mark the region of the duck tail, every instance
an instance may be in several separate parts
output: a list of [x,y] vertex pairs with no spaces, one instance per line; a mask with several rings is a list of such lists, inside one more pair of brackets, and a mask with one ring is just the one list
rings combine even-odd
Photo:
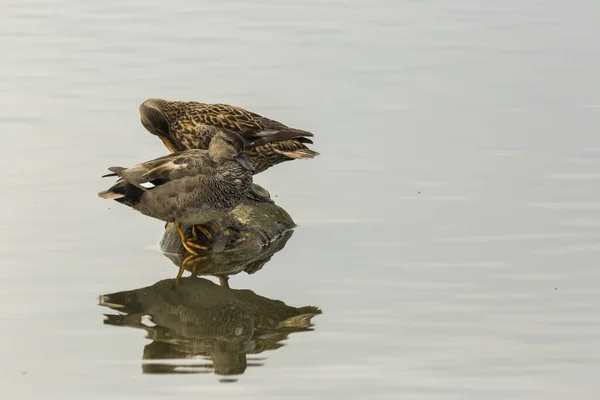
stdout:
[[[283,155],[292,159],[308,159],[313,158],[321,154],[310,149],[301,143],[296,142],[292,142],[293,144],[292,146],[288,145],[280,145],[278,147],[275,143],[273,146],[273,151],[279,154]],[[284,142],[285,144],[290,143],[288,142]]]
[[102,199],[115,200],[118,202],[125,204],[129,206],[134,207],[139,203],[144,192],[140,189],[124,181],[120,181],[107,190],[98,193],[97,195]]
[[113,173],[105,175],[102,177],[115,176],[122,176],[122,172],[126,170],[128,168],[121,167],[115,166],[117,167],[111,167],[107,169]]
[[117,193],[113,192],[110,190],[111,189],[100,192],[97,193],[98,197],[102,198],[103,199],[114,200],[119,199],[124,197],[125,195],[121,193]]
[[119,167],[111,167],[107,169],[113,173],[102,176],[104,177],[118,176],[120,178],[115,185],[114,185],[107,190],[97,193],[98,196],[103,199],[114,200],[134,207],[140,200],[145,190],[146,189],[133,184],[127,181],[127,180],[123,175],[123,171],[127,170],[127,168]]
[[277,152],[290,158],[297,159],[308,159],[313,158],[321,154],[317,152],[309,149],[308,148],[304,148],[289,152],[284,151],[280,151],[274,150]]

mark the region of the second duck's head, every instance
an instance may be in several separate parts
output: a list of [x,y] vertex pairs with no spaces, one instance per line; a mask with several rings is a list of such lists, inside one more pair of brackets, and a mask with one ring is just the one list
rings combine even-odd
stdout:
[[210,143],[208,151],[211,159],[216,162],[232,161],[235,160],[246,169],[253,172],[255,170],[244,154],[245,146],[244,141],[241,136],[234,132],[222,130],[213,137]]

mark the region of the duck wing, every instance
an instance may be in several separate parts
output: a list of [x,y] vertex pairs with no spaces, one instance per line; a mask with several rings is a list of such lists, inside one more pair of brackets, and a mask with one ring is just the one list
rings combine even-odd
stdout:
[[143,185],[150,184],[155,187],[187,176],[193,176],[204,175],[213,167],[213,163],[208,156],[207,151],[193,149],[178,153],[175,153],[149,161],[137,164],[129,168],[113,167],[107,169],[114,173],[104,176],[111,176],[118,175],[120,179],[145,191],[152,188]]
[[200,119],[202,123],[211,125],[231,130],[240,134],[254,146],[258,140],[262,144],[278,141],[310,137],[314,135],[310,132],[289,127],[277,121],[269,119],[260,115],[235,106],[223,104],[206,104],[204,107],[198,108],[194,114],[195,118]]

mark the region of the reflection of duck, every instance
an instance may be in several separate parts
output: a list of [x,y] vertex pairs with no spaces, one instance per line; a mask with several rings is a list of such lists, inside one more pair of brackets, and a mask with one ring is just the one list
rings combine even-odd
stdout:
[[243,155],[244,143],[241,137],[235,133],[222,131],[215,136],[208,150],[191,150],[173,154],[150,161],[138,164],[130,168],[115,167],[109,168],[114,173],[105,176],[119,176],[117,183],[109,189],[98,194],[102,198],[115,200],[131,207],[146,215],[168,222],[175,223],[182,245],[192,254],[196,253],[195,248],[206,250],[208,248],[186,240],[180,224],[187,226],[206,223],[222,216],[233,209],[245,198],[251,188],[253,168]]
[[258,173],[282,162],[297,159],[312,158],[320,154],[309,149],[305,144],[313,144],[308,137],[312,137],[313,133],[288,127],[281,123],[237,107],[224,104],[211,104],[196,102],[169,101],[161,99],[153,98],[147,100],[139,106],[142,125],[151,133],[157,135],[172,152],[195,148],[206,149],[215,133],[223,129],[231,130],[241,135],[249,143],[246,153]]
[[[145,347],[143,371],[147,373],[158,372],[166,373],[205,372],[212,370],[218,375],[233,375],[242,374],[248,366],[263,364],[247,362],[247,354],[259,354],[266,350],[274,350],[282,346],[281,341],[287,338],[290,333],[312,330],[311,318],[322,312],[316,307],[310,306],[297,308],[289,306],[282,302],[260,296],[249,290],[238,290],[221,287],[206,279],[198,278],[184,278],[175,290],[173,279],[160,281],[151,286],[135,290],[104,295],[100,297],[100,305],[116,310],[123,314],[106,315],[105,325],[127,326],[146,330],[153,342]],[[197,357],[209,358],[213,363],[203,361]],[[174,362],[158,361],[167,359],[180,359]]]

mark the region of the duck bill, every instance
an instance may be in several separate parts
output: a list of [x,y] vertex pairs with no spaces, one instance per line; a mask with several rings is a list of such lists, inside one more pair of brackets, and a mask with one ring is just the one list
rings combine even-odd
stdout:
[[246,155],[242,154],[242,155],[235,157],[235,160],[243,167],[247,170],[254,172],[255,170],[254,166],[253,166],[247,158]]

